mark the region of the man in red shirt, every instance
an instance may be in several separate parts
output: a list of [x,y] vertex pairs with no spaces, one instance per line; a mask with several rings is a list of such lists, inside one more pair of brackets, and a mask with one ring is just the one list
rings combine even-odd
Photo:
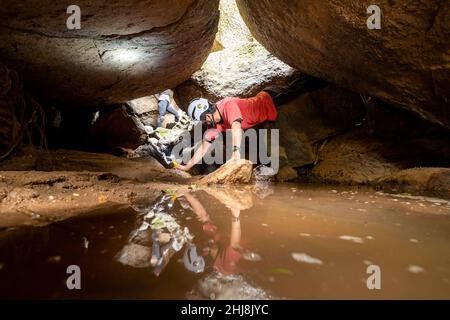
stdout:
[[231,129],[232,135],[232,140],[233,152],[230,160],[239,160],[241,157],[240,149],[242,138],[242,130],[245,130],[267,121],[275,121],[277,118],[277,111],[276,106],[282,105],[303,93],[317,90],[328,84],[320,79],[305,75],[292,83],[287,87],[274,87],[265,89],[253,97],[244,99],[233,97],[228,97],[214,104],[203,98],[194,99],[188,106],[188,114],[194,121],[200,121],[208,127],[201,146],[194,154],[191,160],[185,165],[176,166],[183,171],[189,171],[193,166],[201,161],[210,147],[212,142],[221,134]]
[[188,108],[188,114],[193,120],[203,122],[208,128],[204,136],[203,142],[201,146],[195,153],[191,160],[185,165],[179,165],[178,168],[185,171],[189,171],[194,165],[200,162],[210,147],[212,142],[222,133],[231,130],[232,134],[233,152],[230,160],[237,160],[241,158],[240,149],[242,138],[242,130],[245,130],[267,121],[275,121],[277,118],[277,111],[271,95],[267,91],[262,91],[253,97],[244,99],[232,97],[228,97],[214,104],[203,98],[195,99],[191,102]]

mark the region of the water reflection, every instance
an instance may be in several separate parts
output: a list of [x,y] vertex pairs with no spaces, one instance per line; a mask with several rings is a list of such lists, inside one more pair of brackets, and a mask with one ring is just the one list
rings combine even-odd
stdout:
[[[150,211],[141,218],[141,222],[138,228],[131,233],[128,238],[128,242],[116,256],[116,259],[123,264],[137,268],[145,268],[152,267],[155,275],[158,277],[167,265],[174,254],[182,250],[186,244],[190,244],[193,237],[190,233],[188,227],[182,228],[170,213],[176,199],[176,195],[163,195]],[[197,264],[197,272],[203,271],[200,264]]]
[[[184,249],[183,263],[187,270],[196,273],[204,273],[207,260],[213,269],[225,275],[235,274],[239,272],[238,263],[245,253],[248,260],[257,260],[259,256],[243,249],[241,242],[242,234],[240,216],[242,210],[251,208],[253,204],[251,191],[247,190],[205,188],[203,192],[214,198],[228,208],[231,230],[228,237],[224,236],[194,192],[186,191],[162,195],[155,205],[142,217],[140,225],[128,237],[128,242],[116,256],[117,260],[123,264],[137,268],[145,268],[152,267],[155,275],[159,276],[174,254]],[[194,241],[194,237],[187,227],[181,226],[176,218],[180,214],[173,211],[177,201],[183,211],[188,210],[193,212],[204,234],[207,238],[206,244]]]
[[[154,276],[160,276],[176,253],[183,251],[180,261],[188,272],[205,275],[197,284],[191,294],[195,293],[207,298],[264,298],[269,296],[262,290],[251,286],[242,275],[240,263],[242,259],[252,262],[256,262],[262,259],[261,255],[246,248],[242,244],[241,211],[253,208],[253,189],[204,188],[200,191],[174,191],[166,192],[148,212],[143,213],[139,226],[129,235],[127,243],[116,256],[116,260],[125,265],[137,268],[152,268]],[[200,199],[208,204],[214,199],[226,208],[229,231],[221,230]],[[196,220],[188,225],[191,227],[202,231],[195,236],[188,227],[182,225],[182,216],[189,216],[191,213]],[[269,188],[265,185],[263,189],[266,197]]]
[[[448,298],[450,293],[450,277],[448,244],[450,240],[450,203],[436,199],[417,199],[404,195],[386,195],[364,190],[302,188],[298,186],[275,186],[275,192],[269,196],[271,189],[270,183],[267,188],[258,186],[240,189],[214,188],[167,190],[149,204],[147,200],[136,203],[133,210],[127,209],[96,212],[39,228],[25,227],[0,231],[0,298],[41,298],[186,299],[265,299],[274,297],[303,299],[392,298]],[[77,264],[82,272],[82,291],[67,290],[65,283],[67,266]],[[382,290],[378,292],[368,290],[366,268],[371,265],[379,265],[382,270]]]

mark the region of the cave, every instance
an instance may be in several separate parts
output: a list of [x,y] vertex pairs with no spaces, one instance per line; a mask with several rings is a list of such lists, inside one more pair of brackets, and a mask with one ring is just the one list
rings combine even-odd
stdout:
[[[68,28],[68,19],[77,19],[64,1],[25,0],[0,7],[0,264],[0,298],[23,298],[250,299],[349,299],[374,299],[373,291],[356,285],[361,280],[351,274],[366,274],[366,268],[381,265],[397,270],[394,279],[387,278],[381,296],[386,299],[450,299],[449,235],[450,225],[450,3],[444,0],[378,1],[379,27],[369,27],[369,19],[375,19],[367,1],[259,0],[135,0],[129,1],[79,0],[79,28]],[[223,160],[197,163],[182,171],[205,140],[205,120],[191,119],[188,106],[199,97],[205,98],[221,118],[211,126],[224,125],[223,101],[253,101],[262,95],[274,105],[276,117],[248,125],[249,131],[277,133],[252,139],[250,134],[233,146],[236,122],[240,132],[248,122],[243,113],[227,130],[232,139],[223,145],[214,140],[212,156]],[[68,258],[91,274],[87,291],[67,290],[53,274],[64,274]],[[253,240],[246,249],[240,241],[241,223]],[[163,92],[168,92],[167,105],[175,109],[172,113],[160,110]],[[220,229],[230,237],[224,249],[218,243]],[[311,280],[299,279],[304,267],[313,270]],[[282,265],[275,265],[279,246],[283,251]],[[41,277],[24,276],[29,265]],[[422,248],[416,257],[408,251],[419,244]],[[278,285],[283,277],[291,277],[292,284]],[[403,252],[397,257],[392,254],[392,246]],[[32,281],[29,291],[19,288]],[[243,272],[226,259],[243,266]],[[253,145],[259,156],[251,158]],[[294,285],[304,280],[302,291]],[[338,265],[338,271],[331,271],[330,265]],[[350,285],[338,284],[344,277]],[[146,276],[146,285],[138,284]]]

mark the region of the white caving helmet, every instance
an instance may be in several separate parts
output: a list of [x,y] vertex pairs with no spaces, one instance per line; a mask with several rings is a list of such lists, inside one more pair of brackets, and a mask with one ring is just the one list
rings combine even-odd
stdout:
[[207,99],[203,98],[198,98],[191,101],[188,107],[188,115],[195,121],[201,121],[201,116],[210,109],[210,103]]
[[186,249],[183,256],[183,262],[186,269],[192,272],[196,273],[200,273],[204,272],[205,268],[205,261],[203,257],[198,255],[196,246],[192,244],[190,244]]

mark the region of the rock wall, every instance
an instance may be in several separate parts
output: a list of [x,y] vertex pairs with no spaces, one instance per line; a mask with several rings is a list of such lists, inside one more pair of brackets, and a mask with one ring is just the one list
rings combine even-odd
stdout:
[[300,75],[297,71],[276,58],[260,45],[256,42],[250,42],[239,46],[225,49],[221,51],[211,53],[201,69],[193,74],[191,78],[177,87],[175,98],[180,106],[186,107],[191,100],[197,97],[205,97],[215,102],[228,96],[249,97],[256,94],[267,86],[278,84],[286,84]]
[[75,2],[81,9],[81,30],[67,30],[66,22],[69,16],[66,12],[69,3],[61,0],[25,0],[11,2],[0,7],[0,60],[18,72],[26,84],[38,98],[67,106],[83,107],[124,102],[160,91],[169,87],[174,87],[188,78],[194,72],[199,69],[207,57],[213,44],[219,17],[219,0],[122,0],[116,1],[92,0],[82,0]]
[[363,121],[366,113],[364,103],[358,94],[334,85],[331,85],[322,89],[307,93],[278,108],[278,118],[276,122],[265,124],[266,129],[280,129],[280,171],[277,176],[277,180],[284,181],[294,180],[297,178],[296,169],[301,167],[314,165],[317,161],[317,144],[324,140],[332,138],[352,129]]
[[17,138],[18,132],[20,130],[15,111],[19,102],[19,99],[22,95],[19,85],[17,74],[8,69],[4,65],[0,64],[0,156],[2,156],[8,152],[14,142]]
[[236,0],[220,0],[219,11],[220,9],[220,17],[217,36],[216,37],[216,41],[221,45],[222,49],[226,48],[230,48],[246,44],[246,43],[254,41],[254,39],[250,31],[241,17],[237,7]]
[[447,0],[411,1],[401,1],[381,0],[376,3],[382,10],[382,30],[369,30],[367,26],[367,8],[373,2],[367,0],[329,1],[305,0],[300,1],[282,0],[237,0],[240,12],[255,38],[273,54],[290,65],[306,73],[376,97],[391,104],[407,109],[434,123],[450,128],[450,54],[450,4]]

